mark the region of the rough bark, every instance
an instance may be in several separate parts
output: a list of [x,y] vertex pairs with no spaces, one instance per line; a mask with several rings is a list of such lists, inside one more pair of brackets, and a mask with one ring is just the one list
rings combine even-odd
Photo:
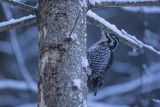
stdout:
[[86,107],[87,91],[87,74],[85,70],[84,71],[85,67],[82,60],[86,57],[86,20],[87,6],[85,0],[39,0],[38,15],[39,39],[40,50],[39,71],[40,76],[39,85],[39,107]]

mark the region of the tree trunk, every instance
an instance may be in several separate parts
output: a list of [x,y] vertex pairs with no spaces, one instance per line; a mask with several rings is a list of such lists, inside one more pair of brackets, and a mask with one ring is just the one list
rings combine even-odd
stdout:
[[39,0],[38,12],[37,19],[38,17],[39,37],[40,52],[39,69],[40,78],[39,83],[39,107],[86,107],[87,91],[87,74],[85,70],[86,65],[84,63],[84,59],[86,59],[86,20],[87,6],[86,0]]

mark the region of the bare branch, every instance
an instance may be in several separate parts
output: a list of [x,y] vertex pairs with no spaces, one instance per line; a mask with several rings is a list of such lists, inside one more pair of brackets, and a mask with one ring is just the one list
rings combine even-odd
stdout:
[[101,7],[118,7],[133,6],[156,6],[160,5],[160,1],[158,0],[145,0],[147,1],[143,0],[144,1],[138,0],[127,0],[129,1],[123,0],[89,0],[89,6],[90,8]]
[[12,19],[8,21],[5,22],[1,22],[0,25],[0,32],[12,29],[15,29],[16,27],[20,27],[32,24],[36,23],[36,16],[34,15],[28,15],[30,16],[26,16],[19,19]]
[[97,26],[106,31],[114,34],[118,37],[119,37],[120,41],[125,44],[133,48],[138,49],[146,49],[151,51],[159,55],[160,55],[160,51],[155,50],[152,46],[145,44],[139,40],[134,36],[132,36],[128,34],[123,30],[119,30],[116,26],[111,24],[107,21],[96,14],[90,10],[87,13],[88,19],[92,22]]
[[13,54],[13,51],[12,51],[10,42],[4,41],[0,41],[0,52],[2,52],[6,54],[11,55]]
[[29,5],[23,4],[25,3],[18,2],[14,0],[0,0],[1,1],[7,3],[11,5],[22,9],[30,12],[35,13],[36,9],[36,8]]
[[[160,89],[160,85],[157,85],[158,81],[160,81],[160,73],[154,73],[153,72],[157,71],[158,72],[160,70],[160,66],[159,65],[160,63],[156,63],[157,64],[153,64],[145,70],[145,72],[149,72],[151,73],[152,71],[152,74],[146,75],[148,74],[145,74],[141,77],[138,78],[134,80],[129,81],[125,83],[109,86],[106,87],[99,91],[99,94],[95,97],[93,97],[93,93],[90,93],[88,96],[89,99],[93,101],[94,100],[99,100],[107,97],[110,96],[126,93],[130,92],[139,88],[140,87],[142,87],[142,91],[140,92],[145,93],[150,92],[157,89]],[[152,88],[151,86],[152,83]]]
[[119,105],[121,104],[117,105],[111,104],[107,104],[102,102],[88,101],[88,106],[86,107],[130,107],[127,105]]
[[29,103],[17,106],[15,107],[37,107],[38,106],[37,102],[33,103]]
[[[10,39],[12,48],[13,48],[13,51],[16,57],[18,66],[19,66],[20,71],[23,77],[26,81],[26,83],[30,88],[38,86],[35,84],[37,83],[35,83],[27,69],[27,66],[26,68],[25,63],[21,50],[17,39],[16,32],[15,30],[9,30]],[[6,18],[7,19],[9,19],[13,17],[11,12],[9,8],[4,4],[2,4],[2,6],[4,10]],[[26,17],[25,17],[20,20],[22,20],[26,19]],[[13,22],[15,22],[15,20],[10,21]],[[29,16],[32,17],[32,16],[33,15]]]
[[[141,78],[138,78],[136,79],[122,84],[110,86],[103,89],[99,91],[99,94],[95,97],[93,97],[93,93],[91,93],[89,94],[89,98],[92,100],[99,100],[109,96],[121,94],[129,92],[139,88],[141,85],[143,85],[141,86],[146,85],[153,84],[154,82],[158,82],[160,79],[159,80],[160,74],[156,75],[158,74],[153,74],[155,75],[147,76],[146,75]],[[145,90],[141,93],[149,92],[150,90],[148,91]],[[151,90],[155,90],[154,89],[153,86]],[[141,84],[141,81],[143,81],[143,83]],[[160,87],[157,88],[156,86],[156,89],[160,88]]]
[[12,89],[17,90],[30,90],[34,92],[37,92],[38,91],[36,85],[31,83],[30,85],[33,87],[28,87],[28,86],[25,81],[11,80],[0,80],[0,90]]

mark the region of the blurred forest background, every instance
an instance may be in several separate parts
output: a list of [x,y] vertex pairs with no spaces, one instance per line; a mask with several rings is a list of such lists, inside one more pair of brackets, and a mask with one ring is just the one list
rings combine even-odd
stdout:
[[[114,62],[111,68],[106,77],[105,84],[102,88],[98,90],[98,94],[95,98],[90,90],[88,96],[88,101],[89,107],[160,107],[160,57],[153,53],[145,50],[144,51],[134,50],[123,44],[121,42],[115,52]],[[31,25],[8,31],[0,32],[0,107],[36,107],[38,98],[37,88],[36,84],[38,81],[38,59],[39,55],[38,44],[38,29],[35,25]],[[158,50],[160,50],[160,7],[127,7],[125,8],[107,8],[93,9],[96,13],[118,27],[120,29],[126,30],[129,34],[134,35],[139,39],[146,43],[151,45]],[[0,3],[0,22],[6,21],[15,18],[19,18],[30,14],[18,8],[12,7],[9,5]],[[101,34],[100,30],[89,22],[87,24],[87,37],[88,47],[100,39]],[[18,0],[19,1],[36,7],[37,0]]]

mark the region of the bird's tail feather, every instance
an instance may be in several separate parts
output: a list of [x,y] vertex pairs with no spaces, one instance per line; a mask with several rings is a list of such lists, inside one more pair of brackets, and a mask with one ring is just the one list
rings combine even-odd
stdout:
[[98,95],[97,94],[97,86],[94,90],[94,96]]

